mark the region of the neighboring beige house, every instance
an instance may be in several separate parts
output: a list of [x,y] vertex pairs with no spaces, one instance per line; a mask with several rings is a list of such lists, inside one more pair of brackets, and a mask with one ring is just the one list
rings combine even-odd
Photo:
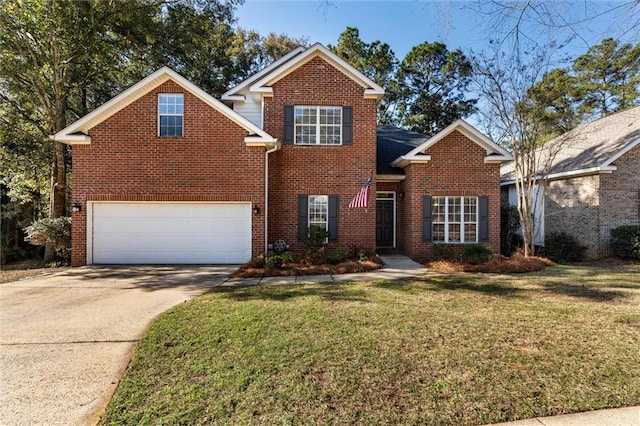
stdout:
[[[610,230],[619,226],[640,224],[640,105],[578,127],[556,138],[549,143],[552,152],[557,152],[547,175],[544,196],[540,195],[536,218],[540,228],[536,241],[543,244],[545,235],[563,232],[573,235],[579,242],[587,247],[586,255],[590,258],[599,258],[609,255]],[[501,169],[502,179],[503,201],[513,205],[517,204],[512,163],[506,163]]]

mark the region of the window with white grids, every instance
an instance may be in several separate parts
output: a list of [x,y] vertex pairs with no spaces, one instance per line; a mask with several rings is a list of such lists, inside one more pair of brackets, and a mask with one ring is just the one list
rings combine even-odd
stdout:
[[302,145],[340,145],[342,142],[342,107],[310,106],[295,106],[295,126],[294,130],[295,134],[295,144]]
[[455,243],[466,243],[478,241],[478,206],[477,197],[461,197],[439,196],[432,198],[432,237],[434,242]]
[[158,135],[162,137],[181,137],[183,134],[183,125],[184,103],[183,94],[158,94]]
[[328,230],[328,196],[324,195],[310,195],[308,198],[308,223],[309,227],[314,226],[318,227],[324,230]]

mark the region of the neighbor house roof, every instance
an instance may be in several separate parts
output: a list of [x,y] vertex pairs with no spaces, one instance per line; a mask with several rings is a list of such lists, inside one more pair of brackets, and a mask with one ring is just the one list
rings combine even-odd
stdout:
[[262,145],[277,146],[277,140],[241,115],[208,94],[168,67],[163,67],[145,78],[64,129],[52,136],[54,140],[68,144],[91,144],[89,130],[140,98],[165,82],[170,80],[182,87],[247,131],[248,135],[244,138],[247,145]]
[[223,94],[221,100],[244,100],[244,94],[248,89],[250,93],[269,95],[273,93],[272,85],[296,70],[316,57],[320,57],[335,67],[358,84],[364,89],[364,96],[379,99],[384,95],[384,89],[321,44],[317,43],[307,48],[297,48],[261,71]]
[[[546,179],[559,179],[583,175],[602,173],[610,173],[617,169],[612,163],[627,152],[640,144],[640,105],[577,127],[568,132],[553,139],[538,151],[542,159],[541,164],[548,164],[544,159],[550,159],[550,166]],[[513,161],[502,165],[502,185],[508,185],[513,183],[515,179]]]

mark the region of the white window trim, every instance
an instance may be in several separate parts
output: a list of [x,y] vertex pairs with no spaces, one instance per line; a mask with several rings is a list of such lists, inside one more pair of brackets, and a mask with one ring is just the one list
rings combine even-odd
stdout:
[[[444,222],[437,222],[433,220],[431,225],[432,229],[431,232],[434,233],[433,227],[437,224],[444,224],[444,241],[433,239],[433,243],[457,244],[470,243],[479,243],[479,238],[478,234],[479,230],[479,197],[465,196],[435,196],[432,198],[444,198],[445,200],[444,218],[445,218]],[[461,212],[460,210],[461,222],[449,222],[449,199],[456,199],[456,198],[460,200],[461,206],[460,204]],[[476,202],[475,222],[465,222],[465,215],[464,211],[465,207],[464,200],[466,198],[475,198]],[[449,224],[460,224],[460,241],[449,241]],[[474,224],[476,225],[475,234],[475,240],[471,241],[465,241],[465,223]]]
[[327,211],[326,214],[325,227],[324,229],[328,231],[329,223],[329,195],[319,195],[315,194],[308,196],[307,221],[309,227],[313,226],[317,226],[317,222],[311,222],[311,205],[312,207],[311,198],[314,197],[323,197],[326,202]]
[[[175,138],[184,136],[184,93],[158,93],[157,100],[157,136],[164,138]],[[161,136],[160,127],[161,129],[160,120],[161,116],[182,117],[181,134],[178,136]],[[172,113],[174,114],[169,113],[163,114],[160,113],[160,97],[165,95],[176,96],[180,96],[182,99],[183,112],[178,114],[179,113]]]
[[[339,146],[343,145],[343,134],[342,130],[343,124],[343,110],[341,106],[315,105],[294,105],[294,127],[293,131],[294,141],[294,145],[311,146],[317,145],[326,146]],[[297,128],[300,126],[311,126],[311,124],[296,124],[296,112],[297,108],[305,108],[309,109],[316,108],[316,120],[315,127],[316,143],[308,143],[298,142],[297,137]],[[320,132],[321,126],[330,127],[338,127],[340,134],[340,143],[336,144],[320,143]],[[340,125],[330,124],[326,124],[322,125],[320,122],[320,109],[340,109]]]
[[376,200],[393,200],[393,244],[392,248],[397,248],[397,228],[396,230],[397,224],[397,208],[396,195],[397,195],[395,191],[376,191]]

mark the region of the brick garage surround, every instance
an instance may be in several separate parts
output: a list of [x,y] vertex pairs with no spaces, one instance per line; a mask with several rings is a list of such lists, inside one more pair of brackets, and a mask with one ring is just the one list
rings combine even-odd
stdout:
[[[402,202],[400,227],[404,240],[404,250],[407,255],[418,259],[430,255],[432,244],[422,242],[422,200],[424,195],[439,196],[489,196],[489,246],[498,253],[500,249],[500,164],[484,164],[486,151],[458,131],[454,131],[427,150],[426,154],[431,155],[431,160],[426,163],[410,163],[405,169],[406,178],[403,182],[405,196]],[[454,245],[457,251],[462,249],[463,244]]]
[[[90,130],[91,145],[73,145],[73,169],[72,202],[85,206],[81,212],[73,213],[72,234],[72,266],[80,266],[86,264],[86,202],[92,201],[219,202],[252,202],[264,207],[264,147],[246,147],[243,141],[248,132],[172,81],[168,81]],[[157,97],[158,93],[184,93],[184,136],[179,138],[157,137]],[[264,217],[262,212],[252,218],[252,250],[255,255],[262,250],[264,243]]]
[[375,202],[376,182],[372,181],[369,208],[348,209],[348,204],[371,174],[375,180],[376,159],[376,99],[363,99],[364,89],[325,61],[319,57],[315,57],[273,85],[273,97],[265,97],[264,116],[264,130],[280,140],[284,140],[283,129],[284,105],[352,106],[353,110],[353,145],[335,146],[304,146],[283,144],[281,150],[270,155],[269,172],[269,241],[284,239],[297,252],[303,247],[296,241],[297,223],[297,194],[318,195],[338,195],[338,238],[337,245],[354,246],[371,249],[375,248]]

